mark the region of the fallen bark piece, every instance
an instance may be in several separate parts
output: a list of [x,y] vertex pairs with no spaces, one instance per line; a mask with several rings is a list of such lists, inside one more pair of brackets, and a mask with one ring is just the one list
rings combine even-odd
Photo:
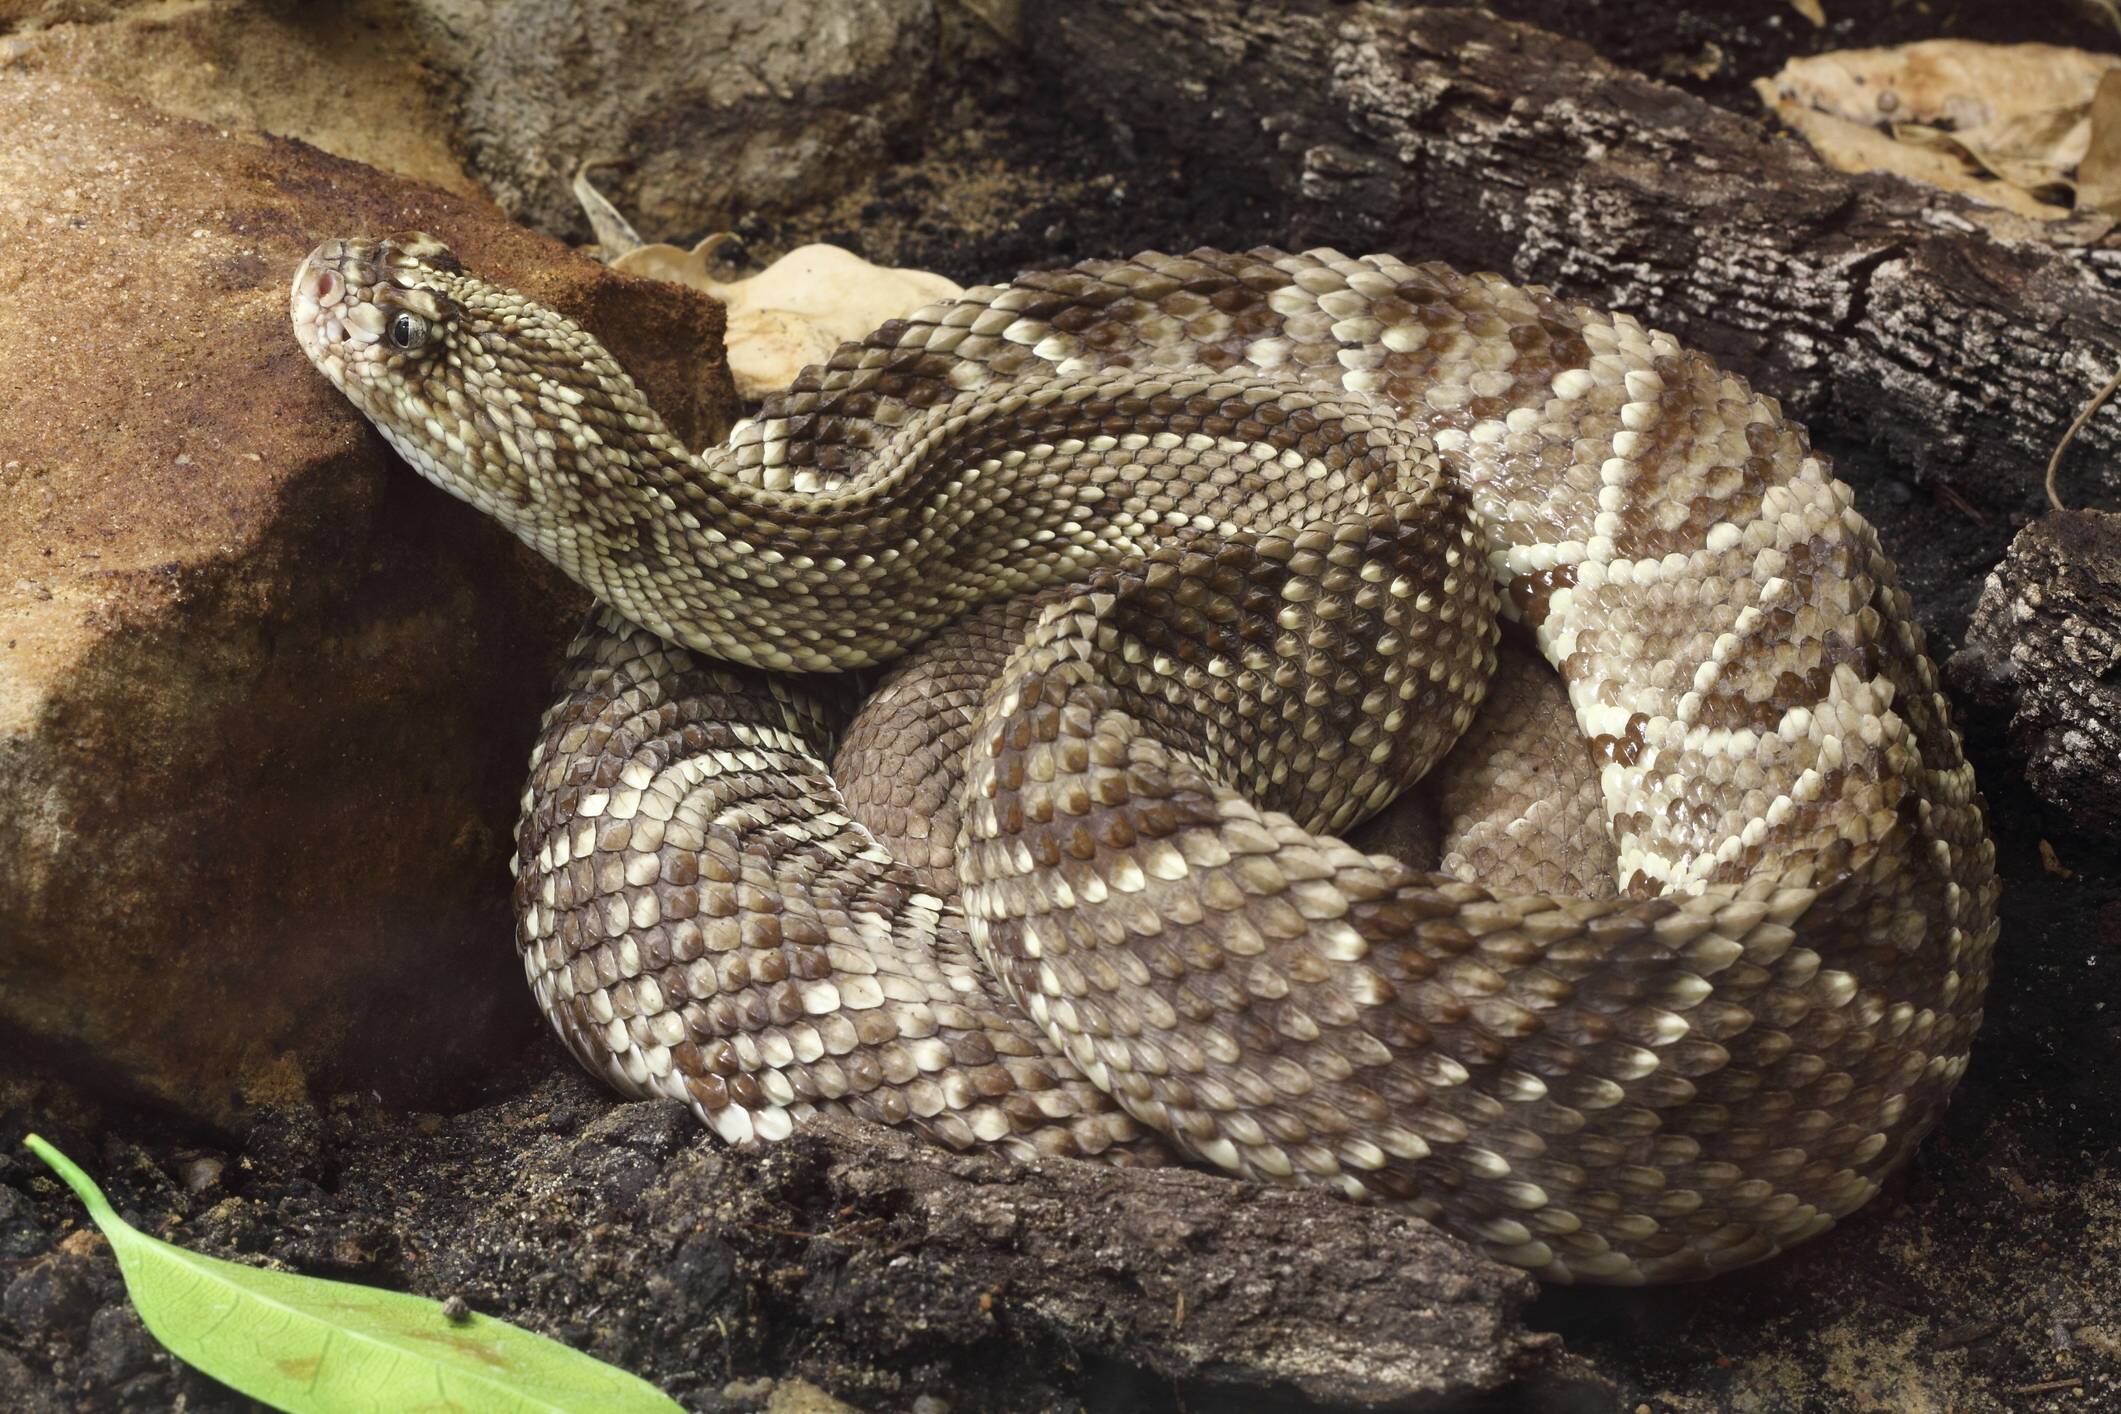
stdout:
[[[1535,1284],[1421,1221],[1309,1190],[1256,1186],[1193,1170],[1124,1169],[1065,1160],[1025,1166],[995,1155],[955,1155],[859,1120],[814,1118],[773,1165],[695,1145],[696,1169],[673,1169],[654,1208],[681,1228],[697,1223],[699,1186],[725,1190],[736,1169],[760,1169],[747,1187],[780,1207],[785,1228],[818,1233],[803,1248],[807,1277],[792,1295],[803,1319],[881,1347],[999,1340],[1133,1366],[1225,1396],[1294,1392],[1313,1400],[1428,1408],[1501,1388],[1541,1364],[1559,1343],[1526,1331],[1517,1319]],[[873,1222],[856,1240],[837,1235],[843,1211]]]
[[1962,650],[1947,665],[1948,678],[1984,710],[2005,718],[2011,744],[2024,761],[2028,784],[2086,833],[2121,841],[2121,638],[2121,514],[2080,509],[2052,513],[2021,531],[1983,589]]
[[[853,1119],[814,1118],[778,1145],[729,1148],[673,1101],[624,1104],[569,1067],[498,1104],[416,1124],[362,1096],[265,1113],[226,1186],[180,1190],[138,1149],[105,1147],[111,1201],[144,1228],[179,1231],[191,1251],[412,1291],[544,1334],[658,1385],[689,1408],[757,1410],[769,1392],[760,1377],[809,1382],[863,1410],[942,1407],[965,1414],[1062,1409],[1559,1408],[1611,1394],[1567,1359],[1556,1336],[1527,1331],[1521,1318],[1535,1283],[1414,1219],[1309,1190],[1264,1188],[1214,1174],[955,1154]],[[35,1352],[73,1408],[109,1388],[76,1357],[99,1305],[123,1310],[115,1263],[100,1239],[81,1256],[53,1237],[74,1219],[71,1197],[55,1187],[22,1203],[36,1221],[11,1282],[0,1268],[0,1374],[9,1349]],[[168,1407],[184,1375],[165,1367],[127,1392],[137,1407]]]

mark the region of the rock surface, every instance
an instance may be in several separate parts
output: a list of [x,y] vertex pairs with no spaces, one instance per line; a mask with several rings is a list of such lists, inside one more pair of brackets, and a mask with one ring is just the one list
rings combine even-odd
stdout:
[[419,0],[432,51],[462,84],[458,130],[472,170],[507,211],[541,230],[586,236],[588,228],[568,188],[578,164],[588,160],[621,159],[631,166],[606,184],[613,199],[652,238],[720,229],[753,212],[778,212],[828,196],[909,136],[924,114],[937,78],[941,25],[935,0],[827,0],[801,5],[760,5],[748,0],[681,0],[649,7],[623,0]]
[[537,1032],[509,943],[505,857],[527,750],[555,660],[585,601],[478,516],[416,480],[301,355],[287,327],[286,288],[297,261],[322,237],[424,225],[456,243],[467,259],[581,317],[631,360],[656,399],[698,434],[733,409],[712,302],[619,276],[511,225],[489,206],[389,178],[294,143],[167,118],[93,87],[0,73],[9,142],[0,163],[0,555],[0,1048],[53,1059],[215,1124],[234,1120],[243,1092],[286,1096],[311,1083],[369,1086],[430,1103],[459,1094]]
[[1961,651],[1948,663],[1949,680],[1984,709],[2005,718],[2011,746],[2023,758],[2028,783],[2086,834],[2121,843],[2121,622],[2121,514],[2082,509],[2051,514],[2019,531],[2000,566],[1987,579]]
[[[0,36],[0,69],[104,83],[145,99],[163,111],[226,128],[261,129],[304,140],[330,152],[469,196],[481,194],[452,145],[453,110],[448,79],[428,55],[426,40],[394,0],[360,0],[328,5],[225,3],[36,4],[31,0],[19,33]],[[11,18],[0,4],[0,29]]]
[[962,54],[993,51],[1007,6],[931,0],[831,0],[799,6],[760,6],[737,0],[687,0],[654,6],[623,0],[576,4],[537,0],[357,0],[332,6],[161,0],[84,4],[1,3],[0,69],[108,83],[180,116],[300,138],[325,150],[467,195],[489,194],[519,220],[557,235],[588,236],[568,184],[583,161],[617,159],[599,178],[651,237],[690,236],[817,204],[855,184],[891,153],[929,141],[939,97],[957,85]]

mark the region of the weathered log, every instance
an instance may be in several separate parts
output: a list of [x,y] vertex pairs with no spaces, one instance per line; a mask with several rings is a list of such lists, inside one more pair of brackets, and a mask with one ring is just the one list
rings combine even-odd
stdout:
[[[1787,410],[1842,452],[1845,474],[1865,478],[1846,452],[1871,446],[1900,474],[1937,484],[1975,515],[1987,564],[2039,502],[2040,466],[2063,428],[2121,354],[2121,250],[2053,245],[2041,227],[1890,176],[1840,174],[1764,124],[1607,62],[1584,45],[1477,11],[1293,0],[1086,0],[1026,9],[1028,38],[1043,68],[1066,76],[1068,102],[1100,112],[1138,148],[1185,153],[1189,178],[1251,185],[1288,215],[1284,228],[1260,233],[1288,244],[1335,244],[1498,270],[1663,326],[1779,397]],[[2101,469],[2099,452],[2121,446],[2121,422],[2102,418],[2086,431],[2077,496],[2121,496],[2121,462]]]
[[[1130,1170],[1061,1159],[1028,1166],[991,1154],[952,1155],[890,1130],[836,1116],[812,1120],[782,1154],[727,1153],[703,1140],[674,1162],[648,1204],[666,1242],[708,1232],[731,1241],[730,1216],[707,1201],[736,1187],[765,1201],[750,1223],[815,1236],[777,1245],[804,1268],[805,1280],[779,1288],[783,1318],[844,1335],[855,1364],[891,1366],[893,1350],[935,1357],[952,1344],[959,1369],[1034,1353],[1037,1367],[1100,1366],[1194,1389],[1208,1404],[1292,1395],[1323,1403],[1416,1409],[1454,1407],[1539,1371],[1559,1342],[1524,1329],[1519,1315],[1535,1288],[1528,1278],[1418,1220],[1307,1190],[1260,1187],[1201,1172]],[[857,1242],[831,1235],[847,1212],[862,1218]],[[828,1359],[815,1372],[827,1380],[837,1373]]]

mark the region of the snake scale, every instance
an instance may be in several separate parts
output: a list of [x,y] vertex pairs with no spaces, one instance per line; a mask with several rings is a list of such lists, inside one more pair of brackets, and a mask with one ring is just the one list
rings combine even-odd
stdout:
[[[1328,251],[1137,255],[984,286],[843,346],[720,444],[695,455],[670,434],[617,361],[568,319],[468,273],[439,241],[412,235],[326,242],[296,273],[291,312],[303,349],[416,470],[511,528],[600,599],[537,744],[517,840],[518,947],[541,1008],[580,1061],[627,1093],[681,1098],[727,1139],[781,1138],[804,1113],[837,1107],[954,1145],[1149,1164],[1183,1159],[1401,1206],[1550,1281],[1634,1282],[1703,1276],[1773,1254],[1855,1211],[1938,1118],[1981,1019],[1999,894],[1981,803],[1906,599],[1850,493],[1773,402],[1661,333],[1495,277]],[[1338,838],[1443,760],[1441,864],[1362,851]],[[826,677],[898,658],[893,677],[848,721]]]

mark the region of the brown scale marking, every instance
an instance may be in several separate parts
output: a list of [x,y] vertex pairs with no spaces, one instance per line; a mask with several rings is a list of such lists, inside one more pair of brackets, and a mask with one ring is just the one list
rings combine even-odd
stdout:
[[1193,252],[1181,263],[1186,273],[1180,277],[1177,289],[1185,294],[1202,297],[1203,302],[1212,303],[1215,296],[1235,287],[1232,276],[1224,269],[1219,253],[1202,248]]
[[663,927],[655,927],[641,935],[640,948],[646,969],[654,973],[667,968],[673,961],[668,933]]
[[779,985],[769,990],[766,995],[766,1007],[768,1016],[774,1025],[785,1027],[801,1021],[805,1015],[803,1004],[797,988],[791,985]]
[[1552,596],[1556,591],[1574,586],[1577,579],[1576,565],[1568,564],[1517,576],[1510,581],[1508,592],[1521,622],[1528,628],[1537,630],[1544,623],[1550,611]]
[[[700,1059],[699,1068],[700,1074],[726,1078],[739,1072],[740,1065],[733,1046],[727,1039],[716,1038],[696,1049]],[[729,1008],[719,1006],[714,1008],[719,1029],[728,1029],[725,1020]]]
[[1545,321],[1525,321],[1510,324],[1506,337],[1511,346],[1521,354],[1532,352],[1543,352],[1553,344],[1556,337]]
[[[1131,337],[1131,331],[1121,326],[1108,323],[1100,323],[1090,327],[1078,336],[1083,345],[1095,351],[1110,353]],[[1106,366],[1125,366],[1116,362]]]
[[1647,714],[1638,712],[1630,716],[1622,734],[1618,737],[1608,734],[1598,734],[1591,739],[1590,745],[1593,758],[1602,764],[1636,765],[1646,747],[1642,734],[1650,719]]
[[1064,286],[1043,288],[1032,286],[1039,291],[1017,311],[1017,316],[1051,324],[1081,306],[1075,293]]

